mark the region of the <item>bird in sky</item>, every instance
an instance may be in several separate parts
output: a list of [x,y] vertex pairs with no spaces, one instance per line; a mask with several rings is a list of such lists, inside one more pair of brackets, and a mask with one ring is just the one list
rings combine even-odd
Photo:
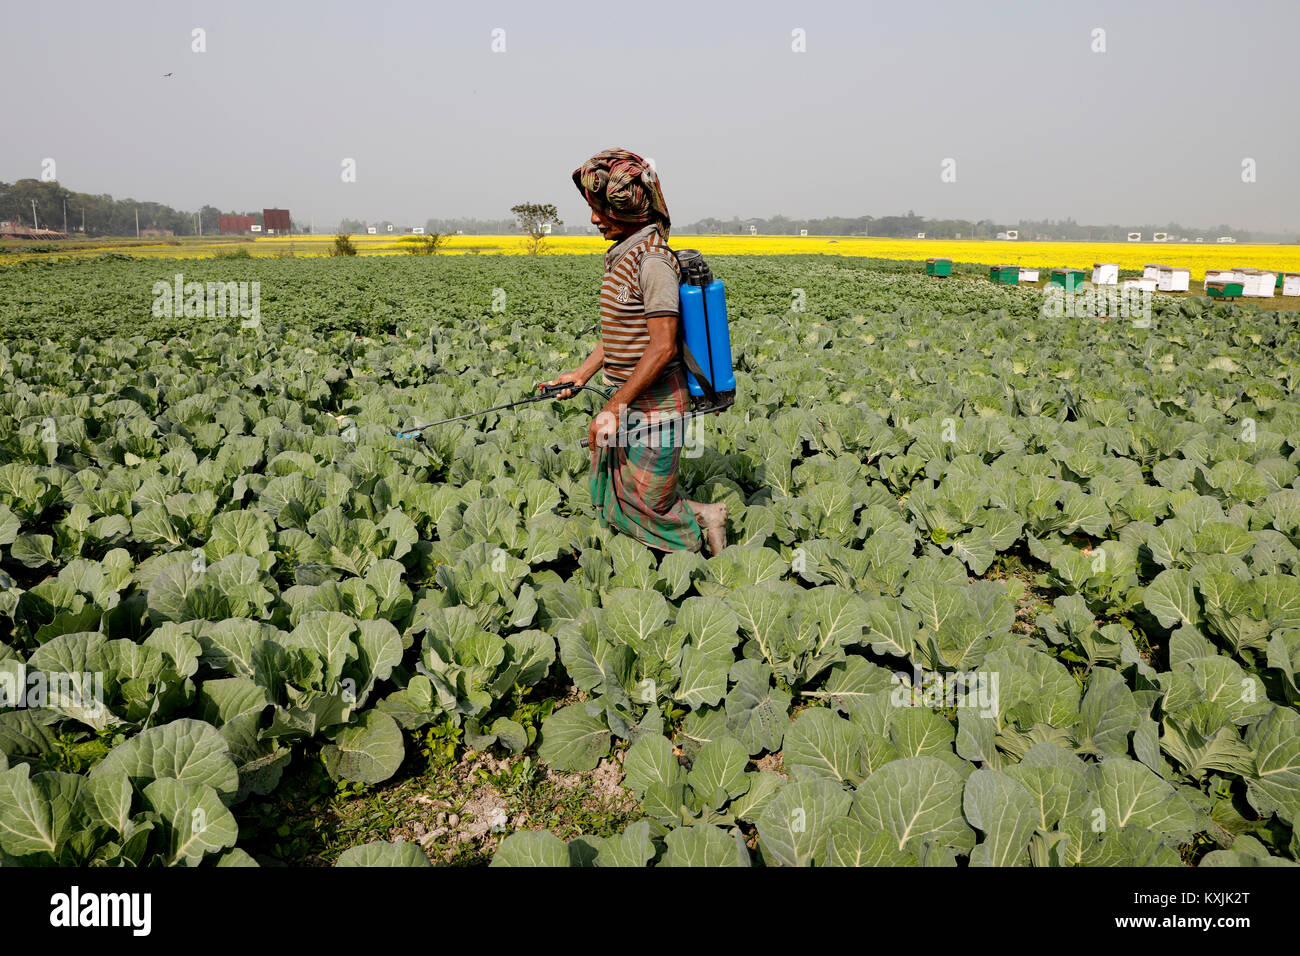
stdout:
[[170,77],[174,74],[171,72],[169,72],[164,74],[163,73],[163,78]]

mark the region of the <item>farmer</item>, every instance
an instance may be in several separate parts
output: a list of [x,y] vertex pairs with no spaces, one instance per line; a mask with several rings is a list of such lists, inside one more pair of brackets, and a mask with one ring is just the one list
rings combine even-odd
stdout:
[[587,434],[594,458],[589,486],[601,525],[630,534],[649,547],[664,551],[699,551],[704,543],[714,555],[726,547],[726,505],[689,502],[676,490],[681,449],[677,429],[669,426],[658,436],[654,427],[632,432],[619,441],[618,428],[632,411],[651,424],[689,412],[689,396],[677,345],[680,268],[667,243],[671,221],[655,170],[638,155],[618,148],[601,151],[575,170],[572,178],[592,210],[590,222],[614,244],[606,254],[601,296],[601,341],[582,365],[546,384],[585,385],[599,369],[608,403],[594,417]]

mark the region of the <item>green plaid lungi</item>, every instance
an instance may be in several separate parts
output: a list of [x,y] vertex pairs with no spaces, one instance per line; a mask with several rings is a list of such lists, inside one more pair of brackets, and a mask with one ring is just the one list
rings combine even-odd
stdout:
[[[689,412],[689,397],[683,372],[679,366],[668,372],[646,390],[629,409],[626,435],[621,431],[616,437],[617,444],[601,448],[590,475],[591,496],[601,526],[630,534],[649,547],[665,551],[699,551],[703,543],[703,535],[693,512],[677,491],[677,480],[683,430],[681,426],[648,427],[638,432],[634,430],[638,424],[655,423]],[[605,393],[611,397],[617,389],[609,385]]]

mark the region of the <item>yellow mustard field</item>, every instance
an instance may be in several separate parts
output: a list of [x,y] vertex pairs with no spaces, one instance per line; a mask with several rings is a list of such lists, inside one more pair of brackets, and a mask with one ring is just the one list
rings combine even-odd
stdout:
[[[675,234],[673,246],[698,248],[706,254],[773,255],[811,254],[853,256],[895,260],[953,259],[954,263],[1019,265],[1046,269],[1064,267],[1089,269],[1097,262],[1114,263],[1125,269],[1140,269],[1151,263],[1190,268],[1194,280],[1202,279],[1206,269],[1245,267],[1300,273],[1300,245],[1191,243],[1115,243],[896,239],[884,238],[808,236],[704,236]],[[277,237],[164,240],[114,240],[63,243],[57,251],[36,253],[0,248],[0,263],[30,258],[78,257],[113,252],[141,258],[205,258],[242,251],[257,257],[329,255],[334,239],[332,234]],[[448,237],[439,254],[528,254],[531,243],[518,235],[478,236],[460,235]],[[351,238],[361,256],[406,254],[416,237],[385,235],[355,235]],[[544,241],[544,254],[600,254],[608,248],[608,242],[598,236],[553,236]]]
[[[1008,264],[1049,269],[1063,267],[1090,269],[1097,263],[1114,263],[1125,269],[1141,269],[1150,263],[1190,268],[1193,280],[1202,280],[1206,269],[1243,267],[1300,273],[1300,245],[1267,244],[1068,242],[867,239],[845,238],[837,240],[818,238],[812,240],[822,247],[814,251],[835,251],[843,255],[856,255],[895,260],[946,258],[959,262],[990,265]],[[806,237],[770,237],[786,246],[795,246]],[[781,252],[797,251],[792,248],[781,248]]]

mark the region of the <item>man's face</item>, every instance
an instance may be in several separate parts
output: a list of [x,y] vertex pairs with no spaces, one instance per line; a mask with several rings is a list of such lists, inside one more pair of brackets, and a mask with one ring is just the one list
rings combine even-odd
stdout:
[[601,233],[604,238],[617,241],[632,233],[628,225],[609,219],[593,209],[591,214],[590,221]]

